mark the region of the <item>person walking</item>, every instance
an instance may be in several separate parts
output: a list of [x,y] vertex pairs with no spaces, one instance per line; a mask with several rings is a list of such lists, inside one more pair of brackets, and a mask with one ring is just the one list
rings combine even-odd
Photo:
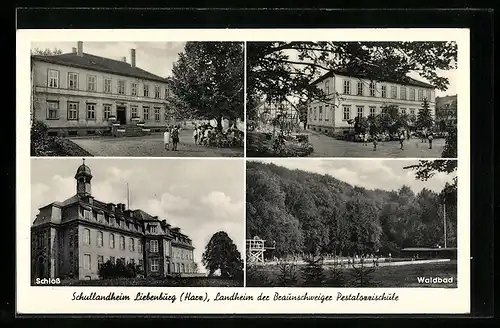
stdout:
[[429,133],[427,138],[428,138],[429,145],[429,149],[432,149],[433,133],[431,132]]
[[166,151],[169,151],[170,149],[171,132],[170,133],[171,129],[168,125],[164,133],[164,147]]
[[404,144],[405,136],[403,132],[401,132],[399,137],[400,145],[400,149],[403,150],[404,150]]

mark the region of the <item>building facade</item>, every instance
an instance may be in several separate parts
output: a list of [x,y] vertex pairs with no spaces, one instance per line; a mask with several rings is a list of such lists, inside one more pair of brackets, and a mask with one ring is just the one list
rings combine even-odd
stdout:
[[158,277],[174,274],[187,275],[194,273],[195,267],[192,240],[177,227],[173,227],[166,222],[139,209],[133,210],[126,208],[125,204],[105,203],[93,198],[91,191],[92,174],[89,167],[83,163],[77,170],[75,177],[76,183],[76,194],[62,202],[54,202],[41,208],[31,227],[31,270],[32,278],[49,278],[98,279],[100,266],[109,260],[114,263],[121,261],[125,264],[132,263],[140,266],[145,276]]
[[451,125],[456,126],[457,124],[457,94],[452,96],[436,97],[436,121],[439,122],[444,121],[447,127]]
[[433,86],[408,77],[404,83],[372,80],[362,76],[344,70],[335,72],[329,72],[318,79],[313,83],[326,94],[327,101],[314,100],[309,103],[307,121],[308,128],[316,131],[330,133],[344,133],[352,127],[352,120],[357,116],[366,117],[379,114],[385,105],[397,105],[401,113],[416,116],[425,98],[428,100],[432,116],[435,117],[435,91]]
[[121,61],[88,54],[83,52],[83,42],[78,42],[72,53],[48,56],[31,55],[33,97],[32,104],[33,118],[43,121],[47,124],[52,135],[79,135],[94,134],[98,131],[108,130],[115,121],[124,127],[132,123],[133,119],[143,121],[145,128],[161,131],[168,123],[165,100],[169,98],[170,94],[168,80],[136,67],[136,49],[130,49],[130,64],[125,56]]

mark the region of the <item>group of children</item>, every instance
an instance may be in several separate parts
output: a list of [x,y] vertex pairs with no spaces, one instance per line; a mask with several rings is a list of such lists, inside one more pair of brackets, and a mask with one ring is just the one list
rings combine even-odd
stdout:
[[238,129],[229,128],[226,132],[224,132],[209,125],[197,126],[193,131],[193,136],[195,144],[203,145],[207,146],[224,147],[231,147],[235,146],[236,139],[238,138]]
[[[400,145],[400,149],[404,151],[404,141],[406,140],[410,140],[411,136],[411,135],[406,129],[398,133],[398,138]],[[429,149],[432,149],[433,133],[431,132],[424,132],[422,139],[422,143],[424,142],[424,138],[427,138],[429,145]],[[363,145],[368,145],[368,133],[366,133],[362,136],[363,138]],[[373,150],[376,151],[378,141],[377,137],[373,137]]]
[[178,151],[177,147],[179,142],[179,132],[180,126],[176,125],[172,126],[169,125],[164,133],[164,144],[165,150],[169,151],[170,149],[170,143],[172,143],[172,151]]

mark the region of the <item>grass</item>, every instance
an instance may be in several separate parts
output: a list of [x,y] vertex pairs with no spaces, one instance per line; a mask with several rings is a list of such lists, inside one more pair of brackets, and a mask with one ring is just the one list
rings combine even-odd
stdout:
[[[445,288],[457,288],[457,266],[456,261],[443,263],[432,263],[376,267],[372,273],[367,273],[367,280],[371,280],[370,285],[365,287],[396,287]],[[282,287],[286,286],[303,287],[307,286],[307,281],[304,281],[298,265],[292,275],[297,276],[291,282],[284,284],[282,274],[278,265],[267,265],[263,266],[257,266],[247,267],[247,286],[252,287]],[[324,275],[321,286],[324,287],[361,287],[354,282],[353,269],[340,269],[340,281],[338,273],[334,276],[333,272],[329,268],[324,270]],[[424,284],[417,281],[417,277],[437,277],[446,278],[453,277],[453,283],[449,284],[437,283]]]
[[187,277],[185,278],[167,278],[163,279],[143,278],[120,278],[110,279],[88,280],[63,280],[60,285],[65,286],[144,286],[167,287],[243,287],[243,280],[236,280],[214,277]]
[[49,136],[44,136],[36,140],[32,140],[31,156],[78,156],[89,157],[93,155],[79,146],[69,139],[61,137]]

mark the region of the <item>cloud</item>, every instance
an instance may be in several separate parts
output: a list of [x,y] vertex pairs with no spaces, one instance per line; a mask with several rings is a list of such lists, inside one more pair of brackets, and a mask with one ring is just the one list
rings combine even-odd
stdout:
[[224,193],[219,191],[211,191],[208,195],[201,197],[201,203],[210,209],[215,217],[225,220],[237,220],[241,217],[243,213],[244,205],[242,201],[238,202],[232,202],[231,198]]

